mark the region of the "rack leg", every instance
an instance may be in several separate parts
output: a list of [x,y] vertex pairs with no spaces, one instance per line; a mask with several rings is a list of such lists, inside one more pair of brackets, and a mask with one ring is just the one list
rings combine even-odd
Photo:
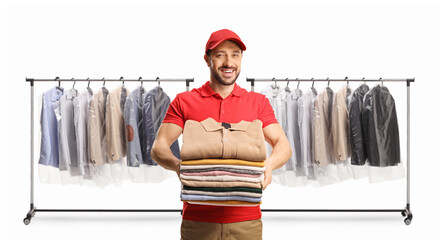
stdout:
[[30,82],[31,90],[30,88],[31,94],[30,100],[31,102],[31,124],[30,129],[31,133],[30,146],[30,209],[26,216],[23,220],[24,224],[26,225],[30,224],[31,218],[35,215],[34,200],[34,155],[33,157],[34,149],[34,82],[32,81]]
[[34,217],[35,213],[35,208],[33,204],[30,205],[30,210],[28,212],[26,216],[23,220],[23,221],[25,225],[29,225],[31,221],[32,217]]

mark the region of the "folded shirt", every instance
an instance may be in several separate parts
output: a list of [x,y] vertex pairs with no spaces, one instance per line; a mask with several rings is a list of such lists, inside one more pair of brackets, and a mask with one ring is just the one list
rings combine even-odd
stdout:
[[231,176],[227,175],[213,176],[189,176],[182,174],[180,174],[180,179],[193,180],[202,181],[206,181],[225,182],[231,181],[248,182],[257,183],[263,181],[264,179],[264,175],[261,175],[255,178],[256,177],[251,177]]
[[263,181],[255,183],[256,182],[252,182],[232,181],[223,182],[209,181],[202,181],[194,180],[180,179],[181,183],[186,186],[197,187],[241,187],[258,188],[262,189],[263,187]]
[[224,192],[219,192],[203,191],[185,190],[184,189],[180,192],[184,194],[196,195],[215,196],[240,196],[251,197],[255,197],[259,198],[262,197],[262,193],[243,192],[236,191]]
[[236,191],[245,192],[262,193],[262,189],[258,188],[244,187],[194,187],[183,185],[183,189],[186,190],[202,191],[215,192],[229,192]]
[[236,173],[252,175],[258,175],[263,174],[263,171],[259,171],[243,169],[235,168],[217,167],[213,167],[215,168],[194,169],[183,169],[185,170],[180,169],[180,172],[183,173],[201,173],[213,171],[226,171],[232,173]]
[[251,122],[245,121],[241,121],[238,123],[221,123],[210,117],[200,122],[188,119],[185,123],[183,133],[183,143],[180,155],[182,160],[191,159],[214,158],[230,158],[243,159],[253,161],[264,161],[266,157],[265,141],[262,126],[262,121],[257,119]]
[[213,165],[217,164],[228,165],[241,165],[246,166],[263,167],[265,166],[265,162],[255,162],[237,159],[202,159],[198,160],[185,160],[181,161],[181,165]]
[[240,173],[236,173],[227,171],[221,171],[217,170],[219,171],[214,171],[196,172],[181,172],[182,175],[191,176],[225,176],[223,175],[232,176],[236,176],[253,178],[257,178],[261,176],[263,174],[256,175]]
[[261,197],[254,197],[234,196],[213,196],[201,195],[185,194],[181,194],[181,200],[186,201],[229,201],[227,200],[241,201],[257,203],[261,202]]
[[233,165],[211,164],[213,165],[210,164],[206,165],[181,165],[180,168],[181,171],[192,170],[203,170],[213,168],[225,168],[228,170],[234,169],[241,170],[248,170],[254,172],[265,171],[265,167],[243,166],[245,165]]
[[191,204],[207,205],[216,206],[247,206],[252,207],[257,206],[263,202],[255,203],[248,202],[242,201],[185,201],[183,202],[187,202]]

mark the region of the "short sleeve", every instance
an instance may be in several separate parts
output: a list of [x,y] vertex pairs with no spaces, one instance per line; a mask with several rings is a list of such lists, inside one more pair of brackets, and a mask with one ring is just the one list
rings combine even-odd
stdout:
[[167,111],[163,121],[162,123],[173,123],[181,127],[182,128],[184,128],[184,122],[183,115],[181,107],[181,103],[179,95],[177,95],[173,101],[170,104]]
[[270,104],[268,99],[264,96],[263,102],[259,113],[259,119],[262,121],[263,125],[262,127],[264,128],[269,125],[273,123],[278,123],[278,122],[276,118],[272,107]]

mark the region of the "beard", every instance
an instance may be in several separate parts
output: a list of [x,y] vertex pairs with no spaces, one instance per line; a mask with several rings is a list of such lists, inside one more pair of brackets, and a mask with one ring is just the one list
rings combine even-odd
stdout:
[[235,78],[231,80],[226,80],[221,77],[218,72],[216,72],[211,66],[210,69],[211,74],[220,84],[225,85],[233,85],[236,81],[239,76],[240,72],[240,71],[235,72],[237,73]]

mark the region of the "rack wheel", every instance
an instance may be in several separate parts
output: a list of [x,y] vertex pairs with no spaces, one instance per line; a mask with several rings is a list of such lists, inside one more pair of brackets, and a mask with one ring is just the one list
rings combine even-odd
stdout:
[[411,223],[411,219],[409,218],[405,218],[404,222],[406,225],[410,225]]
[[31,221],[29,218],[24,218],[23,221],[25,225],[29,225]]

